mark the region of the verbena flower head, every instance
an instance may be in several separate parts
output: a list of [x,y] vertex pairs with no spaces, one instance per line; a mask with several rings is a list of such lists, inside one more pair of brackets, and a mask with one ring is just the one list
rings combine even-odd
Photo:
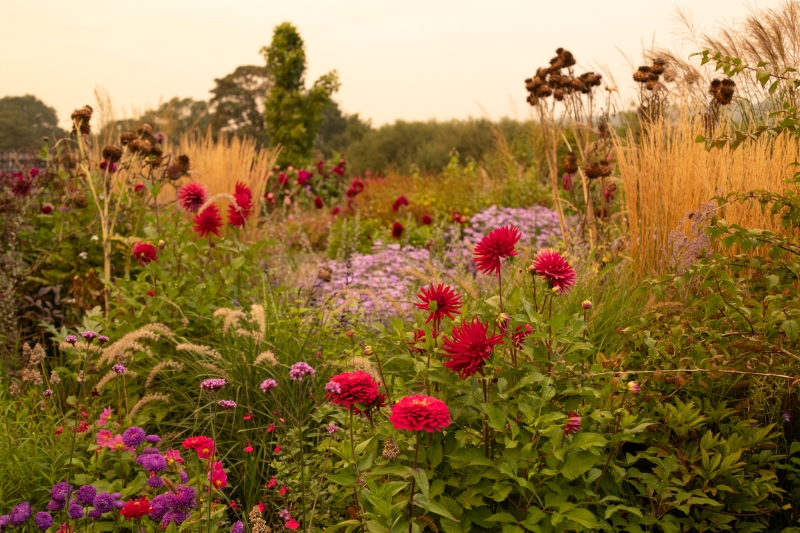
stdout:
[[208,199],[209,195],[207,187],[203,183],[196,181],[185,183],[177,192],[178,202],[181,208],[187,212],[196,213],[199,209]]
[[218,400],[218,405],[222,408],[226,410],[232,410],[236,408],[236,402],[231,400]]
[[514,249],[515,245],[520,239],[521,235],[518,229],[512,226],[504,226],[493,230],[481,240],[476,246],[474,250],[474,261],[479,271],[488,274],[498,275],[501,268],[501,259],[515,256],[519,253]]
[[47,512],[37,512],[34,518],[34,521],[38,529],[43,530],[50,528],[53,524],[53,519],[51,515]]
[[443,357],[449,359],[443,363],[445,367],[459,374],[461,378],[472,376],[481,370],[491,356],[494,346],[503,343],[503,334],[490,336],[488,333],[489,323],[483,323],[478,317],[474,317],[472,321],[462,323],[460,327],[454,327],[451,336],[444,338],[443,346],[444,352]]
[[289,371],[289,375],[292,380],[298,381],[302,381],[305,376],[309,376],[313,377],[315,374],[315,370],[309,365],[305,362],[301,362],[294,363]]
[[44,397],[50,397],[54,394],[53,393],[52,389],[47,389],[42,392]]
[[13,509],[9,515],[9,524],[14,527],[20,526],[29,520],[33,512],[28,501],[24,501],[13,508]]
[[93,331],[89,330],[81,333],[81,337],[88,343],[90,343],[98,337],[98,334]]
[[108,342],[109,342],[110,338],[104,335],[99,335],[97,338],[98,341],[101,346]]
[[116,364],[112,366],[112,370],[118,374],[118,375],[122,375],[127,373],[127,370],[125,366],[121,364]]
[[157,249],[153,244],[145,242],[139,242],[134,244],[132,250],[132,255],[137,261],[140,266],[144,266],[154,261],[157,261]]
[[332,434],[339,430],[339,428],[336,424],[332,423],[330,423],[326,428],[327,432],[330,434]]
[[413,431],[441,432],[441,428],[447,427],[450,423],[451,417],[447,405],[440,400],[426,395],[414,395],[401,398],[393,407],[390,419],[395,429]]
[[141,427],[134,426],[127,429],[122,435],[122,440],[124,444],[130,448],[135,448],[139,446],[143,442],[146,435],[145,431]]
[[429,287],[422,287],[417,295],[421,303],[415,303],[415,306],[420,309],[430,311],[426,323],[433,321],[434,330],[438,330],[442,319],[446,316],[453,321],[455,315],[460,314],[462,302],[459,294],[454,291],[451,287],[440,283],[435,286],[431,283]]
[[577,433],[581,428],[581,417],[574,411],[570,411],[568,415],[567,423],[565,424],[564,431],[564,435],[566,436]]
[[337,395],[341,393],[341,386],[337,383],[333,381],[327,382],[324,388],[326,392],[327,393],[333,395]]
[[272,379],[265,379],[260,385],[261,390],[265,393],[277,387],[278,385],[276,380]]
[[565,294],[575,285],[577,276],[574,270],[563,256],[554,250],[550,249],[543,249],[536,254],[532,263],[531,267],[537,275],[544,277],[553,289],[557,289],[560,294]]
[[228,204],[228,223],[235,227],[243,227],[251,213],[253,207],[252,198],[252,191],[248,186],[240,182],[236,182],[235,191],[233,195],[235,200],[235,204]]
[[211,378],[203,381],[200,386],[201,390],[217,391],[223,388],[227,383],[226,379],[218,378]]
[[96,488],[91,485],[86,485],[79,488],[76,492],[76,497],[79,503],[85,507],[92,505],[97,492]]
[[193,218],[194,226],[193,231],[203,238],[212,234],[219,236],[219,231],[223,224],[222,217],[216,204],[211,204],[200,212]]
[[124,505],[120,511],[125,520],[131,520],[141,518],[150,514],[153,510],[146,496],[142,496],[141,498],[128,500]]
[[330,399],[333,403],[349,408],[353,407],[357,403],[369,404],[373,402],[378,395],[378,385],[370,375],[362,371],[342,373],[334,376],[329,383],[336,384],[339,390],[339,393],[331,392],[326,385],[326,397]]
[[65,337],[65,342],[74,346],[74,345],[77,341],[77,336],[75,335],[69,335]]

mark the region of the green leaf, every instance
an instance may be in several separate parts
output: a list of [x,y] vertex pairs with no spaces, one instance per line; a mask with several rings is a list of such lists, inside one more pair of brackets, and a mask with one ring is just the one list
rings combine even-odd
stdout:
[[331,481],[337,484],[349,487],[355,485],[358,477],[354,474],[328,474],[327,478]]
[[486,520],[494,522],[512,523],[516,524],[517,522],[516,518],[509,513],[505,512],[501,512],[493,515]]
[[453,461],[459,463],[465,463],[470,466],[494,466],[494,462],[485,457],[482,452],[475,448],[468,447],[470,448],[462,448],[455,451],[447,456]]
[[414,469],[414,477],[422,493],[426,499],[430,499],[430,491],[429,482],[426,474],[424,470],[420,468]]
[[504,414],[502,409],[492,404],[485,405],[488,416],[489,421],[489,425],[491,428],[501,432],[505,430],[506,420],[505,414]]
[[415,494],[413,500],[416,505],[450,520],[457,523],[459,522],[449,511],[439,504],[427,499],[421,494]]
[[566,518],[583,526],[590,529],[597,529],[601,527],[601,523],[596,520],[594,515],[589,511],[585,509],[573,509],[567,513]]
[[796,340],[800,331],[800,323],[795,320],[786,320],[781,323],[781,328],[792,341]]
[[607,439],[598,433],[586,432],[579,432],[572,438],[571,447],[576,447],[585,450],[589,449],[591,447],[603,447],[608,443]]
[[565,464],[561,469],[560,473],[569,480],[574,480],[592,468],[597,460],[597,457],[593,454],[587,451],[577,451],[568,455],[565,460]]

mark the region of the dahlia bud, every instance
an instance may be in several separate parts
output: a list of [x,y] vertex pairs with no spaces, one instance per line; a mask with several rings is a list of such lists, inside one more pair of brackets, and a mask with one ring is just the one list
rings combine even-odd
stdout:
[[652,379],[654,380],[653,381],[657,382],[661,381],[662,377],[662,371],[659,369],[657,369],[653,374]]
[[496,318],[496,323],[500,326],[502,327],[506,327],[510,321],[511,317],[506,313],[500,313]]
[[534,266],[532,265],[530,265],[527,270],[530,274],[535,276],[536,274],[536,270]]
[[365,356],[369,356],[373,355],[374,351],[372,347],[372,346],[367,345],[369,346],[365,346],[363,352]]
[[619,377],[617,377],[615,376],[611,381],[612,388],[616,388],[615,389],[619,386],[619,381],[620,383]]
[[160,240],[158,243],[158,248],[162,250],[166,247],[166,243],[164,240]]
[[588,310],[592,309],[593,305],[591,301],[587,300],[586,300],[582,302],[582,307],[584,310]]

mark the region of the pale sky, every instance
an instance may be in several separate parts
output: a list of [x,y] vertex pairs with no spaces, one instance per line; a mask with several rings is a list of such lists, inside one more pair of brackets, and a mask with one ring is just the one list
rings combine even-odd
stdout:
[[34,94],[57,110],[61,125],[68,125],[71,111],[86,104],[94,104],[93,89],[99,85],[109,91],[120,118],[176,96],[207,100],[214,81],[244,64],[265,64],[258,50],[270,42],[274,26],[287,20],[295,23],[305,41],[308,63],[307,84],[329,70],[337,69],[343,86],[335,98],[347,113],[357,113],[379,125],[399,119],[416,120],[480,117],[528,116],[523,80],[551,58],[559,45],[571,50],[584,70],[607,64],[626,96],[634,94],[631,70],[622,52],[639,64],[643,46],[655,42],[690,53],[694,47],[680,46],[674,14],[676,4],[689,9],[701,28],[712,29],[724,21],[741,20],[748,12],[748,6],[775,7],[779,0],[765,0],[749,4],[734,0],[400,0],[133,0],[0,0],[0,96]]

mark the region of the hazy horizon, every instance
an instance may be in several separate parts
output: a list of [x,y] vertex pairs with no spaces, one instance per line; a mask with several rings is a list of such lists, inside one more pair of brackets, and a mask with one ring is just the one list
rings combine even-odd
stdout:
[[399,120],[528,117],[523,80],[552,57],[560,45],[575,53],[580,71],[608,67],[626,101],[635,95],[629,60],[639,63],[643,48],[653,43],[679,51],[685,57],[695,49],[679,41],[674,6],[686,7],[704,32],[743,18],[751,7],[773,7],[778,0],[748,4],[714,0],[672,2],[624,0],[577,0],[568,6],[555,2],[509,0],[499,2],[455,1],[425,2],[418,0],[379,3],[356,0],[334,3],[303,0],[289,2],[242,0],[226,2],[174,0],[165,2],[109,3],[96,0],[68,3],[51,0],[34,0],[5,7],[0,44],[8,52],[0,58],[0,97],[33,94],[56,109],[62,128],[68,125],[71,111],[85,104],[94,104],[94,87],[107,90],[121,119],[175,97],[209,100],[214,78],[224,77],[240,65],[265,63],[258,49],[270,43],[273,27],[287,20],[296,25],[305,41],[308,62],[307,85],[327,71],[337,69],[343,87],[334,97],[346,113],[357,113],[377,126]]

